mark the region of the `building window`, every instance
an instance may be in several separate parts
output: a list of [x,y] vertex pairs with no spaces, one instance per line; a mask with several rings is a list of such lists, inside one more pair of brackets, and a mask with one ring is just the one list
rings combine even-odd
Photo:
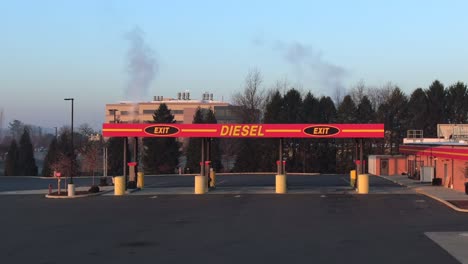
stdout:
[[120,111],[120,114],[123,115],[127,115],[130,113],[127,111]]
[[143,110],[143,114],[153,114],[155,111],[156,110]]
[[173,115],[178,114],[183,114],[184,112],[184,110],[171,110],[171,112]]

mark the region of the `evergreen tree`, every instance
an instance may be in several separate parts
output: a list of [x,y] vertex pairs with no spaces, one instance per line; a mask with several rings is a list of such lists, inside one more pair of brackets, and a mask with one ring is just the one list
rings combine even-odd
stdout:
[[423,130],[426,123],[427,113],[427,100],[426,93],[421,88],[417,88],[419,89],[414,90],[410,97],[408,104],[408,114],[406,120],[406,126],[408,129],[419,130]]
[[25,124],[18,120],[13,120],[13,121],[9,123],[9,129],[12,136],[15,140],[19,140],[21,134],[25,127]]
[[[320,171],[318,150],[319,144],[319,140],[315,139],[303,139],[303,151],[304,149],[303,158],[304,167],[303,172],[316,172]],[[309,92],[306,95],[303,101],[303,122],[310,124],[316,124],[320,123],[320,101]]]
[[[337,161],[338,166],[337,170],[340,174],[350,170],[355,166],[354,160],[355,144],[352,139],[337,139],[336,142],[338,146]],[[341,103],[338,108],[337,115],[337,122],[345,124],[354,123],[358,123],[358,110],[355,104],[350,95],[346,95]]]
[[53,174],[52,164],[56,163],[58,157],[57,140],[55,137],[51,142],[48,148],[48,151],[45,157],[42,172],[42,176],[46,177],[50,177],[54,175]]
[[263,119],[265,123],[271,124],[278,123],[283,123],[284,118],[283,115],[284,114],[283,107],[283,99],[279,91],[275,91],[273,95],[271,96],[266,104],[265,110],[264,117]]
[[307,93],[303,101],[303,119],[305,123],[309,123],[314,124],[320,123],[320,104],[319,100],[315,97],[309,92],[310,93]]
[[[144,170],[145,174],[169,174],[174,173],[179,161],[180,152],[179,149],[179,144],[176,139],[172,137],[164,138],[148,137],[150,138],[143,138],[144,152],[142,160],[143,160]],[[153,123],[168,124],[175,123],[174,117],[171,113],[170,109],[168,109],[166,104],[159,104],[159,108],[153,113]]]
[[300,94],[296,89],[292,88],[285,94],[283,98],[283,103],[284,101],[283,107],[285,119],[285,123],[291,124],[296,123],[301,123],[303,114],[302,111],[302,99]]
[[357,107],[357,117],[360,123],[371,123],[375,122],[375,110],[374,110],[370,101],[367,96],[363,96]]
[[[336,154],[337,152],[334,139],[318,139],[318,145],[317,150],[318,156],[317,158],[319,166],[318,170],[322,173],[326,172],[331,173],[336,172]],[[321,97],[319,103],[319,108],[320,112],[319,117],[319,123],[325,124],[334,123],[337,118],[337,111],[332,99],[329,97]]]
[[[375,123],[376,121],[376,114],[371,102],[368,98],[368,97],[364,95],[359,102],[358,106],[357,107],[357,114],[360,123]],[[374,139],[368,139],[363,141],[364,146],[363,147],[364,152],[364,156],[369,153],[373,153],[373,147],[375,142]],[[355,144],[357,144],[357,141],[355,141]],[[358,159],[358,157],[355,158]]]
[[430,87],[425,91],[427,96],[428,104],[426,120],[426,128],[424,132],[425,137],[437,137],[437,124],[442,124],[447,123],[445,100],[446,92],[443,84],[437,80],[432,83]]
[[[76,153],[72,151],[71,142],[71,135],[70,130],[69,130],[65,128],[60,132],[57,144],[58,155],[57,156],[59,160],[57,161],[61,164],[62,164],[64,159],[68,160],[68,162],[72,163],[71,159],[73,159],[73,171],[74,169],[73,175],[77,175],[78,170],[79,166]],[[70,176],[71,171],[70,170],[70,166],[60,166],[62,167],[62,171],[61,172],[63,178],[66,174]],[[64,171],[65,168],[68,171]]]
[[[284,105],[283,109],[285,118],[285,123],[291,124],[296,123],[303,123],[302,103],[302,99],[300,93],[292,87],[283,97]],[[301,140],[296,138],[284,138],[285,150],[288,156],[287,159],[287,170],[296,172],[298,171],[302,171],[303,167],[301,162],[304,160],[299,156],[299,151]]]
[[[190,138],[189,141],[186,153],[187,160],[186,167],[190,169],[190,172],[195,173],[200,173],[201,150],[202,138]],[[206,157],[206,160],[210,160],[212,168],[216,171],[220,171],[222,169],[220,144],[220,140],[218,138],[206,139],[211,140],[210,157]],[[197,124],[216,124],[217,120],[213,111],[211,108],[207,109],[203,109],[198,107],[193,119],[192,123]]]
[[337,113],[336,108],[334,104],[332,99],[329,97],[321,97],[319,104],[320,113],[319,118],[320,116],[319,122],[324,124],[331,123],[335,122]]
[[358,119],[356,113],[357,113],[357,109],[355,104],[350,95],[346,95],[343,99],[341,103],[338,108],[337,115],[338,122],[343,123],[357,123]]
[[[278,139],[272,138],[266,138],[261,140],[257,140],[257,144],[262,151],[262,155],[257,155],[256,161],[258,170],[267,172],[272,171],[276,171],[276,162],[278,159]],[[283,98],[278,90],[269,97],[265,107],[264,118],[264,122],[270,124],[283,123],[284,119]]]
[[[220,171],[222,168],[221,157],[222,153],[220,147],[220,142],[219,138],[213,138],[207,140],[211,140],[210,145],[210,157],[207,157],[211,160],[211,164],[212,168],[216,171]],[[217,120],[213,111],[210,107],[206,113],[206,114],[204,122],[207,124],[217,124]]]
[[19,174],[19,170],[20,166],[19,161],[19,152],[16,140],[13,139],[10,144],[6,158],[5,165],[5,171],[4,175],[7,176],[18,176]]
[[[108,154],[108,174],[114,176],[123,176],[123,162],[124,156],[123,158],[124,146],[124,138],[122,137],[112,137],[108,140],[107,144]],[[126,153],[127,161],[130,156],[130,151],[128,147],[127,148],[127,155]]]
[[58,138],[57,147],[59,153],[65,155],[69,155],[71,151],[71,135],[69,130],[65,129],[63,129],[60,133]]
[[260,144],[256,138],[243,138],[239,140],[239,153],[236,159],[235,164],[233,170],[236,172],[256,172],[260,170],[259,165],[258,167],[257,160],[259,159],[259,155],[265,155],[265,153],[258,153],[262,150],[259,148]]
[[[202,138],[195,138],[191,137],[189,141],[186,153],[187,160],[186,164],[186,168],[188,168],[191,173],[200,173],[201,151]],[[192,123],[195,124],[200,124],[204,123],[204,114],[203,111],[205,110],[198,107],[197,110],[194,115]]]
[[467,86],[461,82],[457,82],[456,84],[449,87],[446,98],[447,115],[449,123],[456,124],[462,124],[468,122],[468,93]]
[[32,144],[31,141],[28,129],[25,128],[21,137],[19,147],[19,163],[21,167],[20,172],[19,170],[20,175],[27,176],[37,176],[38,172],[38,170],[34,157],[34,149]]
[[389,147],[387,148],[388,154],[394,154],[398,153],[400,144],[405,136],[407,128],[405,124],[405,119],[407,115],[408,104],[408,100],[405,94],[397,87],[392,91],[392,92],[389,98],[379,107],[378,112],[378,121],[383,122],[385,126],[385,145]]

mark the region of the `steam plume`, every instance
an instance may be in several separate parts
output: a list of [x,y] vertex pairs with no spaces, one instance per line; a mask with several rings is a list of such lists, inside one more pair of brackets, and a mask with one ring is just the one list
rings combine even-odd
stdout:
[[265,44],[271,47],[274,51],[278,52],[281,57],[294,68],[294,71],[302,78],[306,73],[311,75],[319,82],[322,90],[328,91],[327,95],[331,96],[332,91],[337,98],[335,100],[340,102],[340,97],[345,94],[346,90],[344,84],[344,78],[348,75],[348,71],[343,67],[330,63],[323,58],[322,53],[315,50],[310,46],[304,45],[298,42],[286,43],[281,41],[277,41],[274,43],[268,44],[261,35],[258,35],[253,38],[252,43],[257,46],[264,46]]
[[284,59],[293,66],[300,75],[302,75],[304,71],[308,69],[312,72],[323,87],[328,90],[343,94],[345,93],[344,79],[348,73],[343,67],[331,63],[323,59],[322,54],[316,51],[310,46],[302,45],[301,43],[295,42],[288,44],[277,42],[276,49],[280,51]]
[[127,60],[126,65],[129,77],[125,93],[127,99],[134,100],[141,100],[148,96],[148,92],[150,85],[153,80],[158,69],[158,65],[151,49],[145,42],[144,32],[137,26],[125,34],[126,39],[129,40],[130,44],[127,54]]

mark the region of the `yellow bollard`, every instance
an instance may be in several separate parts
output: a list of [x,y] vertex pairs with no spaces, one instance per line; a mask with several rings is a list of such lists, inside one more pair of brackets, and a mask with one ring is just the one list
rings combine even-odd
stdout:
[[216,174],[215,172],[211,167],[210,172],[210,187],[213,188],[215,187],[216,183]]
[[137,188],[143,189],[144,185],[144,173],[142,172],[138,172],[137,175]]
[[206,177],[202,175],[196,175],[195,178],[195,183],[194,190],[195,194],[204,194],[206,189]]
[[358,193],[361,194],[368,194],[369,192],[369,175],[367,174],[359,174],[358,177]]
[[125,193],[125,177],[123,176],[117,176],[115,177],[114,178],[114,195],[124,195]]
[[280,194],[284,194],[287,193],[287,179],[286,175],[282,174],[278,174],[277,176],[276,174],[276,193]]
[[350,173],[350,186],[354,188],[355,187],[356,177],[357,173],[356,175],[356,170],[351,170]]

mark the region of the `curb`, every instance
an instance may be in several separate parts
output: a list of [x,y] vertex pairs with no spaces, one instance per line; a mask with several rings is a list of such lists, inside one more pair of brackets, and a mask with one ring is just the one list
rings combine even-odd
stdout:
[[96,193],[87,194],[71,196],[55,196],[47,194],[46,193],[45,198],[54,199],[71,199],[87,197],[97,196],[105,194],[114,191],[112,190],[106,190],[108,191],[104,191]]
[[468,213],[468,209],[463,209],[456,206],[445,200],[432,195],[427,193],[423,191],[419,188],[412,188],[406,185],[400,183],[391,179],[385,177],[379,176],[380,177],[384,179],[388,180],[402,186],[412,189],[418,193],[424,195],[441,203],[445,205],[458,212]]
[[468,209],[463,209],[456,206],[447,201],[437,197],[429,194],[417,188],[413,189],[420,194],[424,195],[435,200],[440,202],[454,210],[459,212],[468,213]]
[[377,176],[381,178],[389,181],[399,185],[410,189],[411,187],[408,186],[394,180],[393,179],[381,176]]

